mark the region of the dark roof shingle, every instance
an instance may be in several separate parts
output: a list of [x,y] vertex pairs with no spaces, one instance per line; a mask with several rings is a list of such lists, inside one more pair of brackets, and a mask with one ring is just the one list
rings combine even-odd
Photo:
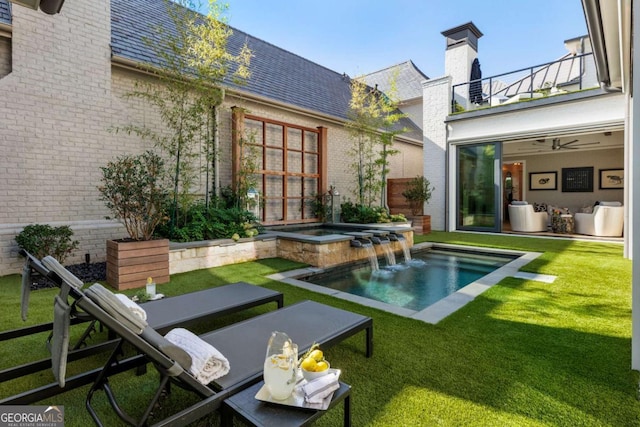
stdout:
[[[350,79],[338,73],[234,28],[233,33],[228,42],[228,50],[236,55],[246,42],[253,55],[250,66],[251,76],[245,85],[239,86],[230,81],[226,83],[231,87],[273,100],[342,119],[347,119],[350,97]],[[161,37],[153,30],[160,26],[169,32],[174,27],[166,11],[164,0],[111,0],[112,40],[112,54],[132,60],[158,65],[159,59],[143,40]],[[410,130],[404,135],[421,141],[422,135],[417,126],[407,118],[401,125]]]
[[7,0],[0,0],[0,23],[6,24],[10,25],[12,21],[11,18],[11,6],[9,1]]

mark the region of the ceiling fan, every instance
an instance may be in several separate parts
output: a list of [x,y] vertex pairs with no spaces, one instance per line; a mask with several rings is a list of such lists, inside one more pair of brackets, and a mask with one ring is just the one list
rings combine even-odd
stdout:
[[549,148],[554,151],[565,149],[577,149],[581,147],[592,145],[597,145],[601,142],[591,142],[581,143],[575,144],[580,141],[577,139],[570,141],[562,143],[561,142],[560,138],[553,138],[551,148],[546,143],[546,139],[540,139],[536,140],[533,144],[535,146]]

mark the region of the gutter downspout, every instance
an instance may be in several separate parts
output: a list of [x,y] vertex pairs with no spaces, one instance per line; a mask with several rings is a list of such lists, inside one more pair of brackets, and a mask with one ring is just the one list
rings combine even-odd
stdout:
[[610,87],[611,78],[609,72],[609,66],[607,58],[607,51],[604,36],[604,32],[601,17],[601,10],[599,0],[582,0],[583,9],[586,23],[591,40],[593,54],[600,85],[602,89],[608,92],[615,92],[620,91]]
[[214,106],[214,136],[213,134],[214,140],[214,157],[213,155],[214,163],[214,177],[215,187],[213,190],[216,196],[220,197],[220,176],[219,141],[219,116],[217,113],[217,106]]

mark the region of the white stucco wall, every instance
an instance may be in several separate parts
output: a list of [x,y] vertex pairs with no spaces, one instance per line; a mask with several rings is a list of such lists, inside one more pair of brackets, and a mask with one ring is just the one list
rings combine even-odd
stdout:
[[402,104],[399,109],[405,114],[407,115],[409,119],[413,121],[418,127],[422,128],[423,124],[423,106],[422,97],[420,99]]

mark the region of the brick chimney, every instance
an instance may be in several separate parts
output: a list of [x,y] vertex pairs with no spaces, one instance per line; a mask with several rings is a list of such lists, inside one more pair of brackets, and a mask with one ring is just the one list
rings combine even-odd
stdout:
[[[479,29],[471,22],[468,23],[446,30],[441,33],[445,38],[446,42],[445,61],[445,75],[452,77],[451,86],[470,81],[471,65],[478,55],[478,39],[483,36]],[[468,108],[468,87],[463,86],[456,90],[455,99],[464,108]]]

